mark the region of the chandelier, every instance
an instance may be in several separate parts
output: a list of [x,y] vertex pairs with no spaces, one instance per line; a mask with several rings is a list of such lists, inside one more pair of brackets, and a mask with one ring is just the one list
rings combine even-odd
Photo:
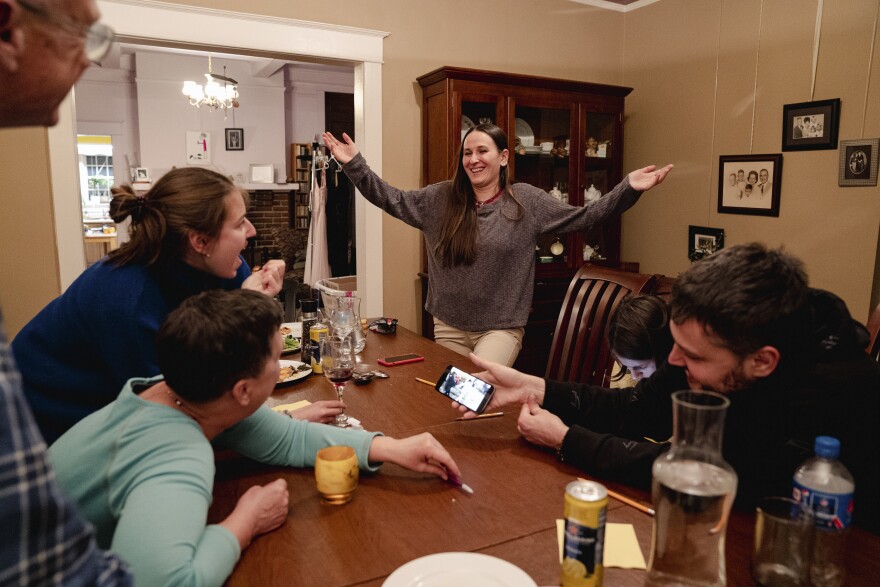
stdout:
[[[204,74],[207,80],[204,86],[193,81],[185,81],[181,92],[188,97],[190,104],[197,107],[206,106],[211,110],[235,108],[239,107],[237,81],[225,75],[213,74],[211,57],[209,56],[208,73]],[[224,65],[224,74],[226,70]]]

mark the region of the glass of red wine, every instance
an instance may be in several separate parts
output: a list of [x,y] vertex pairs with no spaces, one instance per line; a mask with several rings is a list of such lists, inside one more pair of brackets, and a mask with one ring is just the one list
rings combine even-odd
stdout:
[[[332,336],[325,339],[322,343],[321,361],[323,373],[328,380],[332,383],[336,391],[338,400],[342,402],[345,383],[352,378],[354,367],[356,362],[354,348],[351,337]],[[335,417],[334,425],[343,428],[350,426],[349,419],[343,412]]]

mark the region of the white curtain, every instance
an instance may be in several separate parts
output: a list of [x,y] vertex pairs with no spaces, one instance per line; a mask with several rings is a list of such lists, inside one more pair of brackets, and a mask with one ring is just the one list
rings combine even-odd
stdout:
[[304,282],[313,287],[318,281],[332,276],[328,258],[326,207],[327,194],[326,171],[322,169],[320,173],[320,182],[317,170],[313,175],[311,195],[311,220],[309,230],[304,277]]

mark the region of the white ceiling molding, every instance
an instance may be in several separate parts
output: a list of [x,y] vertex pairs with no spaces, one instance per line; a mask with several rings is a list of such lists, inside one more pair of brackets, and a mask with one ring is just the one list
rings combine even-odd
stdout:
[[[180,5],[152,0],[97,0],[102,22],[112,26],[119,36],[174,42],[184,41],[198,45],[216,45],[218,38],[223,39],[222,45],[229,48],[276,52],[281,48],[286,53],[328,59],[382,63],[382,41],[389,33],[380,31],[215,9]],[[242,41],[242,27],[248,28],[248,41]]]
[[570,0],[570,1],[609,10],[625,13],[633,11],[660,1],[661,0],[639,0],[628,5],[624,5],[608,0]]

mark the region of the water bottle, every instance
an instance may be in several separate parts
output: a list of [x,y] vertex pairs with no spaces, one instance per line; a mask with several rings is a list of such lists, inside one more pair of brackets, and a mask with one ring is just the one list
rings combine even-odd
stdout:
[[793,497],[813,510],[816,527],[812,556],[810,574],[812,584],[818,586],[839,586],[844,584],[845,543],[851,521],[853,505],[854,479],[844,465],[837,460],[840,453],[840,443],[838,439],[827,436],[819,436],[815,438],[814,451],[816,455],[809,459],[796,469],[793,479]]

